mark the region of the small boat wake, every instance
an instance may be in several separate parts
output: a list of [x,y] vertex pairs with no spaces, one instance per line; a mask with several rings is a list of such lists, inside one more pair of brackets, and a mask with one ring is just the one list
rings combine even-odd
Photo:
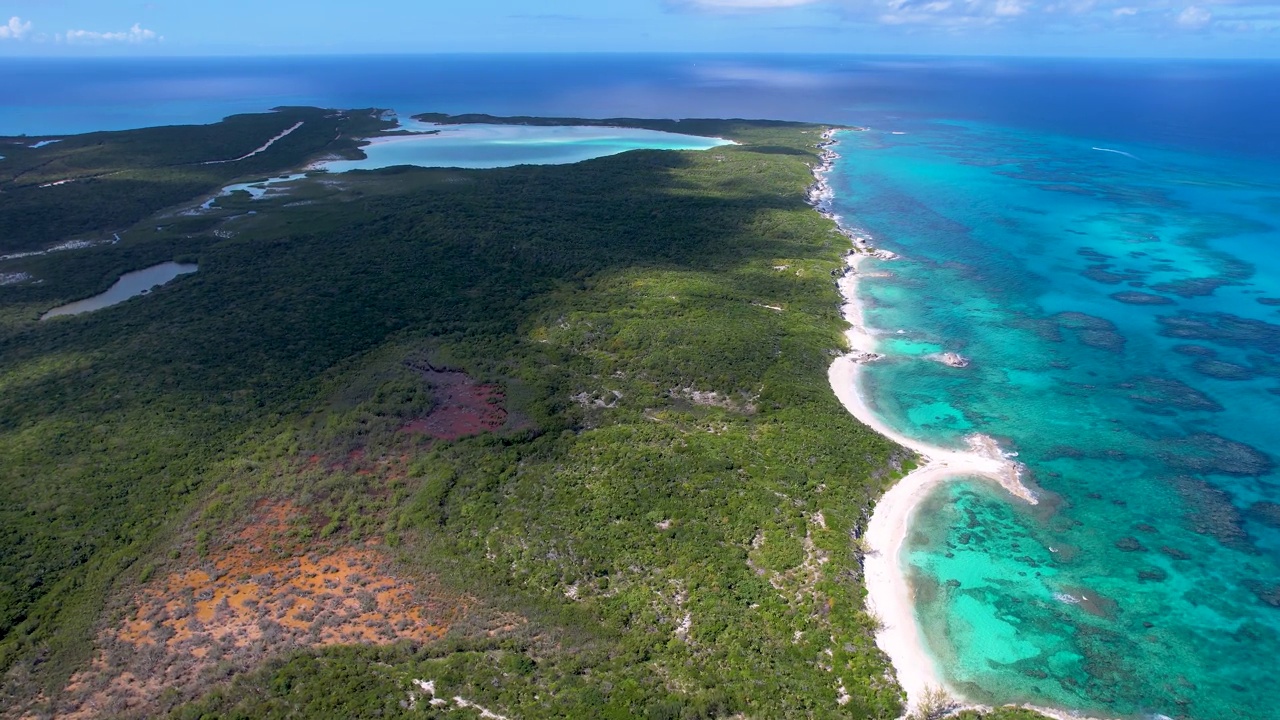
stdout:
[[1091,148],[1093,150],[1121,155],[1141,162],[1141,159],[1131,153],[1120,150],[1095,146]]

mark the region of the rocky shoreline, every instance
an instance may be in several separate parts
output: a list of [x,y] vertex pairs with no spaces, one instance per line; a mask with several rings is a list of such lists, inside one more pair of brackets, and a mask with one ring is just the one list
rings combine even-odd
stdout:
[[854,251],[884,260],[892,260],[898,257],[894,252],[874,247],[869,236],[849,229],[841,222],[842,218],[833,211],[831,205],[835,195],[828,181],[828,176],[841,156],[834,148],[839,144],[834,135],[839,131],[834,128],[829,128],[823,132],[817,147],[820,152],[818,165],[813,167],[815,182],[807,190],[807,201],[825,218],[833,221],[840,233],[850,240],[854,247]]

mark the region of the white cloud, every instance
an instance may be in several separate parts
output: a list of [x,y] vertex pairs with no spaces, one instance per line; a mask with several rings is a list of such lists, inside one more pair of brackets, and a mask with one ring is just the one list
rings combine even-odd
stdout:
[[824,0],[668,0],[674,5],[703,10],[716,11],[762,10],[796,7],[815,4]]
[[694,4],[712,8],[779,8],[792,7],[815,3],[819,0],[693,0]]
[[744,64],[730,64],[719,63],[708,65],[700,65],[695,72],[704,83],[710,85],[748,85],[785,88],[818,88],[827,84],[830,80],[819,73],[783,70]]
[[1129,6],[1115,8],[1112,12],[1113,16],[1118,17],[1125,17],[1137,15],[1139,11],[1137,8]]
[[18,16],[12,16],[6,24],[0,25],[0,40],[21,40],[30,32],[32,25],[31,21],[23,22]]
[[71,30],[58,37],[68,43],[75,44],[128,43],[137,44],[160,41],[164,39],[152,30],[142,28],[139,23],[135,23],[128,31],[112,32],[101,32],[82,30]]
[[994,10],[994,14],[999,17],[1015,17],[1025,14],[1027,11],[1026,5],[1020,0],[997,0]]
[[1192,29],[1199,29],[1208,25],[1212,18],[1212,14],[1207,10],[1194,6],[1189,6],[1182,11],[1177,17],[1177,24],[1183,28]]

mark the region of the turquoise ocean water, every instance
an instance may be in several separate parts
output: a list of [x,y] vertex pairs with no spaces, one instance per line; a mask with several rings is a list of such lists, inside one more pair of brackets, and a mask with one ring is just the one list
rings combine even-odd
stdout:
[[[870,368],[865,389],[887,422],[914,437],[952,446],[973,431],[995,436],[1028,466],[1045,502],[1028,507],[986,483],[960,480],[935,492],[917,512],[904,561],[918,594],[917,614],[931,651],[952,686],[972,699],[990,702],[1033,702],[1110,716],[1163,716],[1204,718],[1280,718],[1280,487],[1273,468],[1280,440],[1280,180],[1273,163],[965,122],[936,120],[843,135],[833,182],[838,212],[904,258],[867,264],[862,293],[889,359]],[[923,358],[947,349],[973,360],[959,370]]]

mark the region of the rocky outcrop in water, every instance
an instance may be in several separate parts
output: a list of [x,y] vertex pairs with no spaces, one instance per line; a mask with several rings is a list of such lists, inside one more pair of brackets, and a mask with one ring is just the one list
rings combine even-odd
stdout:
[[866,364],[873,363],[884,359],[886,357],[883,354],[871,352],[856,352],[849,355],[849,356],[855,363]]

